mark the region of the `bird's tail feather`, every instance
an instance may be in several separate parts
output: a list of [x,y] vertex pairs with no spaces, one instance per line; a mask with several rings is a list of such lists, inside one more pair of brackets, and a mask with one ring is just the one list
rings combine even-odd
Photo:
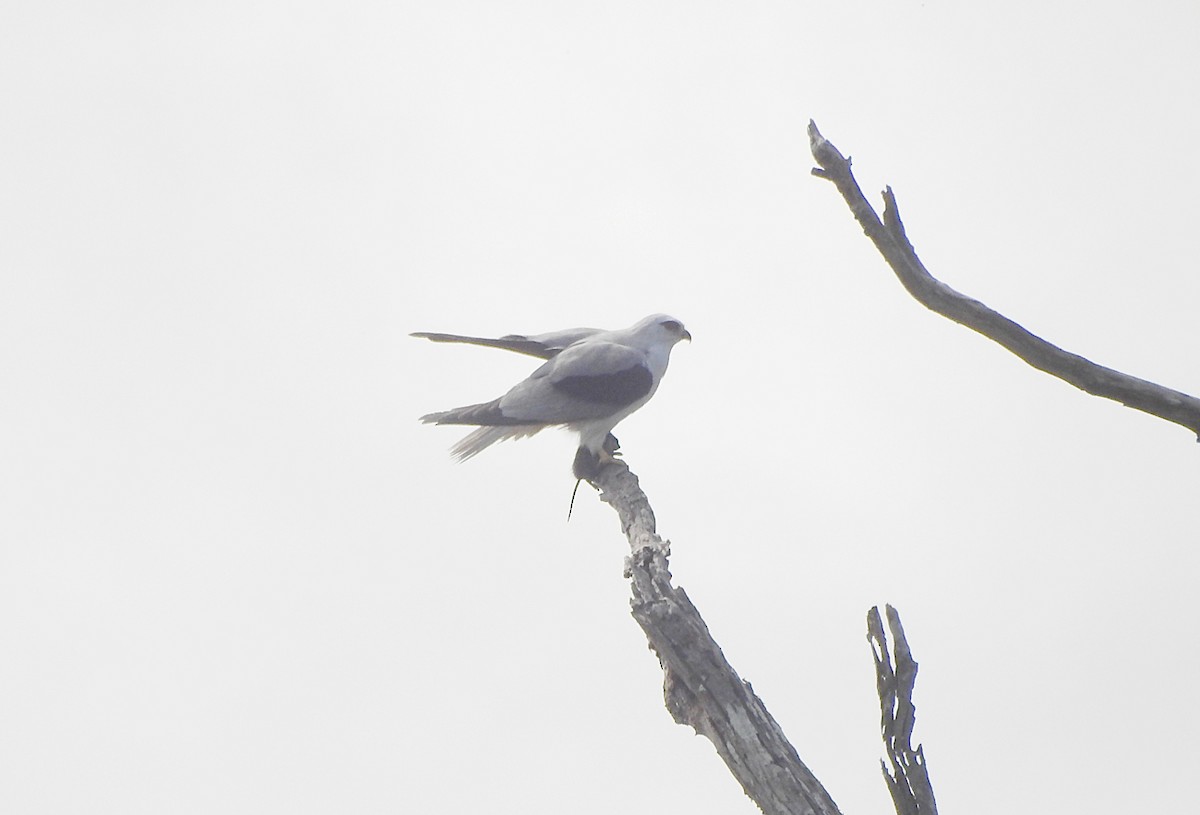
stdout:
[[465,461],[473,457],[494,443],[504,440],[525,438],[533,435],[545,427],[544,425],[509,425],[507,426],[488,426],[480,427],[463,438],[451,448],[451,454],[460,461]]
[[499,399],[490,402],[467,406],[441,412],[432,413],[421,417],[420,421],[427,424],[489,425],[516,425],[522,422],[505,416],[499,406]]
[[491,402],[468,406],[422,416],[421,421],[428,424],[451,425],[481,425],[478,429],[470,433],[451,448],[451,454],[461,461],[470,459],[491,445],[502,440],[528,437],[543,429],[546,425],[506,417],[501,410],[498,399]]

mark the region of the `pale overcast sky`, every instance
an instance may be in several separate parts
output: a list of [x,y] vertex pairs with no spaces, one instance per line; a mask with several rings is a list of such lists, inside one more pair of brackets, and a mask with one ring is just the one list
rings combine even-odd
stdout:
[[527,357],[409,339],[408,331],[537,332],[577,325],[622,326],[659,310],[681,317],[696,339],[677,348],[661,391],[617,432],[673,546],[673,568],[717,638],[847,815],[892,811],[879,771],[878,713],[864,614],[874,603],[898,606],[920,665],[917,725],[943,812],[1113,814],[1192,811],[1200,713],[1194,701],[1200,447],[1186,430],[1078,392],[911,301],[863,235],[831,185],[808,175],[807,119],[850,156],[865,190],[895,187],[910,236],[933,273],[1052,341],[1103,364],[1198,394],[1194,195],[1200,185],[1197,3],[1018,3],[866,2],[25,3],[0,11],[0,497],[0,811],[15,813],[737,813],[756,812],[705,740],[674,724],[662,706],[660,669],[629,613],[618,520],[585,487],[567,524],[573,438],[558,432],[499,446],[462,465],[445,452],[461,431],[418,425],[419,414],[495,397],[534,367]]

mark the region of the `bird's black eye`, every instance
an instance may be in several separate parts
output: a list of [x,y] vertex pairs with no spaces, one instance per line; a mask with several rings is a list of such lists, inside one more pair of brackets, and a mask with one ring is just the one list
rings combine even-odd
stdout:
[[682,324],[680,322],[673,320],[665,320],[660,324],[669,331],[675,333],[679,332],[682,328]]

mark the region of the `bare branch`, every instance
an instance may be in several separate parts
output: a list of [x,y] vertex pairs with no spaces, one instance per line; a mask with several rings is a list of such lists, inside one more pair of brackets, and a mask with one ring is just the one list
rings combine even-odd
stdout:
[[849,206],[854,216],[907,290],[922,305],[995,341],[1034,367],[1053,375],[1090,394],[1113,400],[1187,428],[1200,437],[1200,399],[1099,365],[1047,342],[985,305],[960,293],[931,276],[921,262],[905,233],[891,187],[883,192],[885,206],[882,222],[863,194],[851,171],[851,162],[820,134],[811,120],[808,129],[812,153],[820,168],[813,168],[813,174],[833,182]]
[[888,624],[895,646],[895,663],[892,662],[878,608],[874,606],[867,615],[867,638],[873,649],[876,668],[877,688],[881,710],[881,731],[891,769],[881,761],[881,767],[898,815],[937,815],[936,805],[921,744],[914,750],[910,744],[915,720],[915,708],[912,697],[918,666],[909,649],[898,614],[889,604],[886,608]]
[[636,477],[624,463],[619,461],[605,467],[595,482],[603,500],[615,508],[632,551],[626,562],[626,576],[631,579],[633,615],[645,633],[664,670],[664,691],[667,707],[677,723],[689,725],[710,740],[744,790],[766,815],[841,815],[827,791],[803,763],[748,682],[743,681],[725,659],[698,612],[682,588],[672,586],[668,560],[671,545],[657,536],[653,511]]

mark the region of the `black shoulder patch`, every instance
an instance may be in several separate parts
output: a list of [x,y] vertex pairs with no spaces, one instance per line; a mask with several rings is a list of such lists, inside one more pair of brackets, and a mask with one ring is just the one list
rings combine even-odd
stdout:
[[652,374],[648,368],[640,364],[623,370],[602,375],[590,376],[568,376],[552,383],[555,388],[573,397],[596,403],[617,406],[622,406],[630,404],[645,396],[649,392],[653,382]]

